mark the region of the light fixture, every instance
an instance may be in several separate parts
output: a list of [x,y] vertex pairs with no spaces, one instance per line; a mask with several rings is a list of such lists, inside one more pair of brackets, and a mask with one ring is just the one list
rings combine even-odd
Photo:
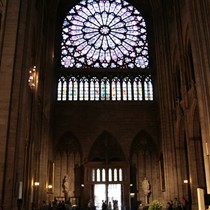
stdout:
[[186,184],[188,183],[188,180],[186,180],[182,181]]
[[48,185],[48,189],[52,189],[52,185]]
[[135,197],[135,193],[130,193],[130,197],[133,198]]
[[84,184],[81,184],[81,187],[84,187]]
[[34,186],[39,186],[39,182],[34,182]]
[[30,87],[32,88],[36,86],[36,66],[35,66],[29,70],[29,75],[28,82]]
[[209,156],[209,154],[208,143],[206,141],[206,155]]

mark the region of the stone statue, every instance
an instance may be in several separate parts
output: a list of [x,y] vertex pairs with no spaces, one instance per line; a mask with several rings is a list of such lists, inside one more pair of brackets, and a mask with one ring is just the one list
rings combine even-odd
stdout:
[[67,174],[65,177],[64,175],[63,184],[63,190],[65,198],[66,200],[68,198],[69,188],[69,178]]
[[143,181],[142,182],[142,187],[144,195],[145,200],[145,204],[148,204],[148,199],[151,191],[150,190],[150,186],[149,182],[146,177],[145,177]]

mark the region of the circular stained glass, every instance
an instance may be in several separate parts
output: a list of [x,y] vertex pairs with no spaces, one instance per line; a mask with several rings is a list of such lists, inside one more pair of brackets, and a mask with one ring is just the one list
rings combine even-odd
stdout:
[[144,20],[139,11],[127,2],[122,0],[84,0],[70,10],[64,20],[62,30],[61,57],[61,65],[66,68],[74,67],[79,68],[85,67],[106,68],[114,68],[118,67],[125,68],[147,68],[149,63],[148,48],[146,29],[146,25]]

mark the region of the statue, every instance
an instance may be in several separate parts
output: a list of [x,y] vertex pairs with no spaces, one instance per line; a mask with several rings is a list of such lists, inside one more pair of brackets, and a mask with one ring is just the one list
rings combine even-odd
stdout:
[[145,200],[145,204],[148,204],[148,199],[151,192],[150,190],[150,186],[149,182],[146,177],[145,177],[143,181],[142,182],[142,187],[144,195]]
[[63,184],[63,190],[65,198],[65,200],[67,200],[69,191],[69,178],[67,174],[65,177],[64,175]]

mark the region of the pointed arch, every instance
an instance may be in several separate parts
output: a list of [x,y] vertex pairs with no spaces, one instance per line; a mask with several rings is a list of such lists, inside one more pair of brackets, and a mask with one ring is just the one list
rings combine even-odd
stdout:
[[69,132],[64,133],[61,137],[59,141],[57,142],[56,149],[57,152],[76,153],[79,153],[80,156],[82,156],[82,152],[80,143],[78,139],[76,137],[72,132],[68,131]]
[[105,131],[101,133],[95,141],[93,145],[90,150],[88,159],[90,160],[88,161],[121,161],[125,160],[125,157],[121,148],[121,147],[113,135],[108,132],[109,131]]
[[[130,152],[130,156],[132,156],[134,154],[139,152],[140,151],[146,151],[150,153],[151,152],[159,154],[158,153],[158,148],[156,143],[150,134],[144,130],[142,130],[136,135],[131,145]],[[156,151],[155,149],[156,147]]]

